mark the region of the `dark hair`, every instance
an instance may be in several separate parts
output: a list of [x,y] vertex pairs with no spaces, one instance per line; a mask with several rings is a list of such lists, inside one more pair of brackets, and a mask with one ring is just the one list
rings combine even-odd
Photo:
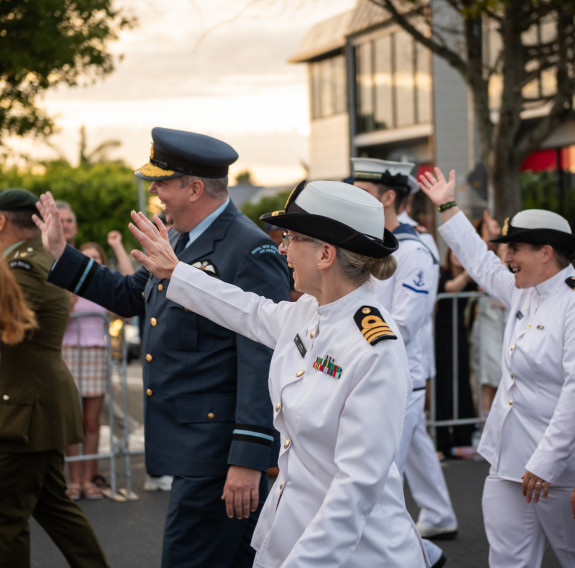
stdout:
[[[564,249],[551,245],[547,246],[551,246],[554,252],[554,257],[560,269],[562,270],[575,260],[575,252],[569,252]],[[532,250],[541,250],[546,244],[530,244]]]
[[33,229],[37,229],[36,225],[32,219],[32,216],[35,212],[30,209],[24,209],[26,210],[6,211],[2,212],[11,224],[18,229],[27,230]]

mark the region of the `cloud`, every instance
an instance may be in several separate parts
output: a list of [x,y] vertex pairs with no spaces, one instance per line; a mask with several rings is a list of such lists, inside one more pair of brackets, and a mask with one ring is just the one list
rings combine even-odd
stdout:
[[[356,0],[259,0],[121,0],[120,4],[139,16],[139,26],[123,33],[113,51],[124,56],[111,76],[86,88],[61,88],[47,93],[45,99],[48,112],[57,116],[61,131],[53,140],[73,161],[78,153],[78,131],[85,124],[89,145],[93,147],[107,139],[119,139],[123,144],[116,155],[135,167],[144,163],[149,149],[151,127],[158,126],[201,132],[229,141],[240,153],[239,169],[251,169],[258,183],[278,183],[281,175],[290,182],[303,176],[299,162],[307,160],[308,91],[306,66],[286,63],[314,22],[354,6]],[[242,13],[248,3],[253,7]]]

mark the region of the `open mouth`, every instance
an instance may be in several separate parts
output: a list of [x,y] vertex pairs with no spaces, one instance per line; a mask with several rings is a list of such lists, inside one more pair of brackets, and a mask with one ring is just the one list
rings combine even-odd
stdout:
[[519,267],[513,267],[512,265],[508,265],[508,268],[511,273],[516,274],[521,271]]

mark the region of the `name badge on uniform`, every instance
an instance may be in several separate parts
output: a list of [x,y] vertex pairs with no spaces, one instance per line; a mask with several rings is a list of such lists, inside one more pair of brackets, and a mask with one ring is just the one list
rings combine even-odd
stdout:
[[303,358],[304,358],[307,352],[307,351],[298,333],[295,337],[294,342],[298,349],[302,357]]

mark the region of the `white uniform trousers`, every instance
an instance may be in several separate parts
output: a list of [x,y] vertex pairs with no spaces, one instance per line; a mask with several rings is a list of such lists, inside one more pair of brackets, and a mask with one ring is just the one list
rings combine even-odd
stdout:
[[575,568],[575,522],[573,518],[570,503],[571,487],[550,487],[549,496],[545,499],[541,498],[538,503],[527,503],[522,494],[521,483],[502,479],[491,471],[485,482],[482,503],[485,528],[490,548],[489,555],[489,568],[540,568],[546,545],[550,545],[563,568]]
[[[410,395],[405,415],[401,439],[395,461],[400,473],[406,474],[410,489],[415,502],[420,509],[420,522],[422,517],[426,518],[440,518],[445,520],[439,526],[457,525],[457,523],[441,467],[438,460],[433,443],[427,432],[424,409],[425,399],[425,389],[415,391]],[[442,549],[427,539],[423,539],[424,546],[432,566],[442,555]],[[417,473],[427,478],[421,483],[415,483],[415,492],[410,477],[406,470],[407,466],[414,461],[418,461]],[[447,506],[437,508],[442,504]],[[421,476],[417,475],[418,481]]]
[[441,528],[457,526],[457,521],[441,466],[437,457],[436,449],[431,438],[426,429],[425,417],[417,423],[413,435],[410,448],[407,456],[404,471],[411,493],[415,502],[420,508],[418,522],[425,525]]

